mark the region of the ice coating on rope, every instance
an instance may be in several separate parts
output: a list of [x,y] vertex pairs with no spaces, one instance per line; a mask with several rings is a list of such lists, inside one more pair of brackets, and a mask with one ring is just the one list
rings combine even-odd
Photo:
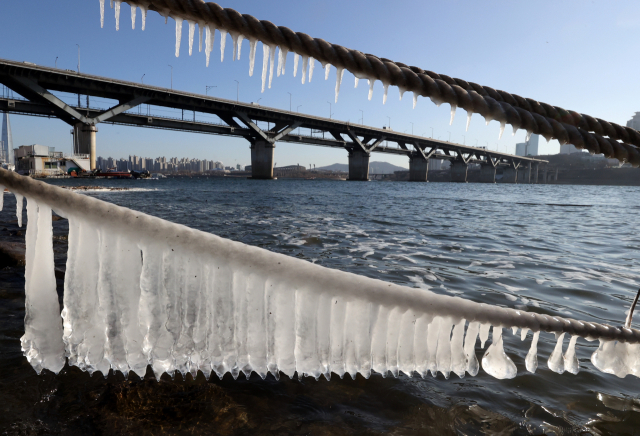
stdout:
[[294,56],[294,61],[293,76],[296,77],[298,68],[299,61],[300,55],[297,53],[295,53]]
[[564,356],[564,366],[566,371],[577,375],[580,369],[579,366],[579,361],[576,354],[575,349],[576,343],[578,336],[572,336],[569,343],[567,350]]
[[135,6],[131,6],[131,16],[132,30],[135,30],[136,15],[137,11],[137,7]]
[[548,360],[548,367],[553,371],[561,375],[565,371],[563,354],[562,353],[562,349],[563,341],[565,333],[561,333],[558,338],[556,345]]
[[215,38],[215,27],[213,30],[208,24],[205,29],[205,46],[206,64],[208,68],[210,61],[210,55],[213,49]]
[[468,131],[470,124],[472,118],[473,112],[469,111],[467,113],[466,130],[467,131]]
[[303,56],[302,68],[302,72],[301,83],[304,84],[306,83],[307,72],[308,66],[308,58],[307,56]]
[[451,126],[454,120],[457,108],[457,106],[452,104],[451,107],[450,124]]
[[269,90],[271,87],[274,74],[275,56],[276,50],[276,46],[271,46],[270,49],[269,70],[270,68],[269,75]]
[[309,60],[309,82],[311,82],[313,75],[315,63],[315,59],[312,57],[310,57]]
[[388,95],[388,92],[389,84],[385,83],[383,83],[384,92],[383,93],[383,105],[386,104],[387,99]]
[[492,330],[493,332],[492,343],[488,348],[482,360],[482,368],[490,375],[498,379],[513,379],[517,374],[517,369],[514,363],[506,354],[503,349],[502,328],[498,328],[494,326]]
[[105,27],[104,26],[104,19],[105,7],[105,3],[104,5],[105,0],[100,0],[100,18],[101,28]]
[[255,60],[257,44],[258,40],[254,39],[250,39],[250,64],[249,73],[250,77],[252,77],[254,72]]
[[23,204],[24,198],[22,195],[15,193],[16,203],[16,216],[19,228],[20,227],[22,227],[22,223],[23,209],[24,208]]
[[179,57],[180,48],[182,32],[183,19],[179,17],[175,17],[176,29],[176,36],[175,57]]
[[534,374],[538,366],[537,355],[537,345],[539,338],[540,331],[533,334],[531,345],[525,360],[526,370]]
[[65,365],[65,349],[62,339],[62,326],[55,279],[52,239],[52,211],[48,206],[36,203],[33,199],[29,199],[27,203],[28,224],[26,234],[25,273],[25,333],[21,338],[22,352],[39,375],[44,368],[57,374]]
[[269,54],[270,49],[269,45],[265,44],[263,44],[263,60],[262,81],[262,88],[261,92],[264,93],[265,90],[268,66]]
[[119,31],[120,15],[121,4],[122,0],[115,0],[115,11],[116,27],[116,31]]
[[342,82],[344,72],[344,68],[338,68],[337,71],[336,79],[335,94],[335,104],[336,102],[337,104],[340,91],[340,87]]
[[375,81],[374,79],[368,79],[369,87],[368,100],[370,101],[372,98]]
[[220,30],[221,38],[220,42],[221,58],[221,62],[225,61],[224,60],[224,55],[226,44],[226,39],[228,32],[225,30]]
[[188,30],[189,46],[189,56],[192,56],[195,30],[195,22],[190,20],[187,20],[189,28]]

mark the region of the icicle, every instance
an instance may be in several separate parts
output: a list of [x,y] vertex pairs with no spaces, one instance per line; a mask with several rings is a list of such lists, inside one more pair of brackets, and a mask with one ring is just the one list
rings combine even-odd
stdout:
[[470,124],[473,112],[469,111],[467,111],[467,116],[466,129],[467,133],[468,131]]
[[338,68],[337,73],[336,79],[335,96],[335,104],[336,102],[337,104],[340,90],[340,88],[344,72],[344,68]]
[[518,130],[518,126],[517,128],[514,124],[513,129],[512,137],[513,136],[515,136]]
[[110,6],[112,10],[114,7],[114,0],[110,0]]
[[226,44],[226,39],[228,32],[225,30],[220,30],[221,38],[220,46],[221,54],[221,62],[225,61],[224,60],[224,55]]
[[355,77],[355,86],[353,87],[357,89],[359,83],[359,79],[356,75]]
[[482,367],[488,374],[498,379],[513,379],[517,374],[517,368],[513,362],[505,353],[503,349],[502,328],[496,328],[494,325],[492,343],[488,348],[482,360]]
[[383,105],[386,104],[387,99],[388,95],[388,92],[389,84],[385,83],[383,83],[384,92],[383,93]]
[[502,137],[506,126],[504,122],[501,122],[500,126],[499,139],[499,141]]
[[100,0],[100,18],[101,28],[105,27],[104,26],[104,19],[105,7],[105,3],[104,5],[105,0]]
[[142,31],[144,31],[146,27],[146,22],[147,12],[148,10],[146,6],[142,5],[140,6],[141,12],[141,17],[142,23],[141,27]]
[[306,82],[307,73],[308,63],[308,58],[307,56],[303,56],[302,75],[302,84],[305,84]]
[[16,203],[16,215],[19,228],[20,227],[22,227],[23,207],[23,202],[24,198],[22,195],[15,193]]
[[293,76],[296,77],[298,68],[299,61],[300,55],[297,53],[295,53],[294,56],[294,65]]
[[0,186],[0,211],[2,211],[3,210],[4,194],[5,187],[1,185]]
[[451,113],[450,120],[450,124],[451,126],[454,120],[457,108],[457,106],[455,105],[451,105]]
[[267,74],[268,70],[268,66],[270,47],[266,44],[263,43],[263,60],[262,81],[262,91],[261,91],[263,94],[265,90]]
[[375,79],[368,79],[369,87],[368,100],[370,101],[372,98],[375,81]]
[[179,57],[180,48],[182,32],[183,19],[179,17],[177,17],[176,19],[175,17],[176,29],[176,38],[175,57]]
[[39,375],[43,369],[48,369],[56,374],[65,366],[64,344],[62,340],[63,333],[56,287],[54,256],[52,242],[52,213],[50,208],[43,204],[39,205],[33,199],[29,199],[27,203],[28,222],[26,236],[25,271],[25,333],[21,338],[21,347],[29,362]]
[[274,76],[274,66],[275,62],[276,46],[272,46],[271,48],[270,46],[270,56],[269,65],[270,63],[269,69],[270,67],[269,76],[269,89],[271,88],[273,76]]
[[404,94],[406,91],[406,89],[400,87],[398,88],[399,90],[399,100],[402,101]]
[[199,39],[199,52],[202,52],[203,46],[203,37],[204,31],[203,33],[204,27],[205,26],[201,23],[198,23]]
[[255,63],[255,59],[257,43],[258,41],[255,39],[251,39],[250,42],[250,65],[249,74],[251,78],[253,75]]
[[528,328],[523,328],[521,331],[521,341],[524,341],[526,337],[529,330]]
[[327,64],[324,66],[325,72],[325,80],[328,80],[331,64]]
[[277,73],[277,77],[281,77],[280,76],[282,73],[283,54],[283,50],[280,46],[279,48],[278,54]]
[[137,7],[134,5],[132,5],[131,8],[131,16],[132,30],[135,30],[136,15],[137,11]]
[[415,109],[416,106],[418,101],[418,94],[417,92],[413,92],[413,107],[411,108]]
[[580,370],[579,363],[575,350],[576,342],[579,336],[572,336],[569,343],[567,350],[564,356],[564,366],[566,371],[574,374],[578,374],[579,370]]
[[310,84],[313,75],[315,63],[315,59],[312,57],[310,57],[309,60],[309,82]]
[[241,34],[238,36],[237,43],[237,59],[240,60],[241,51],[242,45],[242,43],[245,37],[243,37],[245,36]]
[[451,338],[451,371],[455,373],[460,378],[464,378],[467,367],[467,359],[463,344],[465,326],[466,320],[462,319],[459,323],[454,326]]
[[553,371],[561,375],[565,370],[563,357],[562,353],[562,349],[563,341],[565,333],[561,333],[558,338],[556,345],[548,360],[548,367]]
[[189,46],[189,56],[192,56],[195,30],[195,22],[190,20],[187,20],[189,28],[188,30]]
[[165,25],[168,24],[168,15],[165,15]]
[[528,130],[527,129],[526,139],[525,137],[525,142],[529,142],[532,135],[532,131]]
[[207,25],[205,31],[206,35],[205,36],[205,45],[206,65],[208,68],[210,60],[210,55],[213,49],[215,37],[215,28],[213,29],[208,25]]
[[514,327],[516,326],[512,327],[512,333],[513,335],[517,335],[518,331],[518,327]]
[[530,373],[535,373],[538,365],[537,356],[537,345],[539,337],[540,331],[533,333],[533,336],[530,348],[525,360],[526,367],[527,371],[532,372]]
[[115,11],[116,27],[116,31],[119,31],[120,15],[121,1],[123,0],[115,0]]
[[231,33],[233,49],[232,57],[232,61],[235,61],[237,57],[237,53],[238,41],[239,34],[235,33]]
[[467,361],[467,365],[466,370],[471,376],[476,376],[479,370],[479,363],[476,356],[475,351],[475,346],[477,339],[480,326],[480,322],[471,322],[468,327],[465,338],[464,346],[464,350]]
[[442,318],[440,324],[436,356],[437,371],[441,372],[446,379],[449,378],[451,367],[451,333],[452,329],[451,318]]
[[488,324],[481,324],[480,326],[479,335],[481,343],[481,348],[485,348],[485,344],[488,339],[489,333],[491,326],[491,324],[486,323]]

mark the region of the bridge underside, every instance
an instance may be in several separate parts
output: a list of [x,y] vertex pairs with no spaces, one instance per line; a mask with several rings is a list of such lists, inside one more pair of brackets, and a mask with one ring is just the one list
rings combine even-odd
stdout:
[[[369,156],[373,152],[403,155],[410,159],[410,181],[426,181],[429,158],[451,160],[456,181],[466,181],[466,169],[469,164],[491,165],[494,169],[498,166],[516,167],[543,162],[530,158],[510,155],[417,136],[329,119],[178,91],[16,62],[0,60],[0,82],[24,98],[19,99],[3,96],[0,100],[0,110],[20,114],[60,118],[74,128],[74,148],[76,152],[91,155],[91,169],[95,168],[98,124],[107,123],[243,137],[251,144],[252,176],[259,179],[273,178],[274,151],[276,142],[291,142],[345,149],[349,154],[349,180],[367,180]],[[194,113],[194,120],[174,119],[131,112],[141,104],[177,109]],[[117,104],[106,110],[91,108],[89,102],[94,97],[116,100]],[[59,99],[53,92],[64,92],[78,95],[78,104],[72,106]],[[195,122],[195,112],[215,115],[220,119],[220,123]],[[83,108],[81,102],[85,96],[87,103]]]

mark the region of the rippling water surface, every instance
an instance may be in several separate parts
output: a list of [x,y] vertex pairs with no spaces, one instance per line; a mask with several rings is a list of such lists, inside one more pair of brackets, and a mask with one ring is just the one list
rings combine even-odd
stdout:
[[[523,310],[620,325],[640,283],[640,238],[637,231],[640,208],[640,189],[631,187],[355,182],[312,180],[255,181],[242,179],[186,178],[130,181],[94,181],[91,185],[131,187],[128,191],[87,191],[88,195],[218,235],[334,268],[417,288]],[[20,352],[24,298],[22,270],[13,266],[0,272],[0,428],[10,434],[84,433],[215,434],[424,434],[430,430],[437,434],[635,434],[640,426],[640,380],[632,376],[622,379],[597,372],[588,360],[598,344],[578,340],[581,373],[559,375],[548,370],[545,363],[555,344],[555,336],[542,333],[539,345],[539,370],[534,374],[526,373],[524,361],[530,342],[505,331],[505,350],[518,367],[518,378],[499,382],[481,371],[476,378],[383,378],[376,374],[369,379],[293,380],[228,379],[205,381],[201,374],[196,380],[133,381],[125,382],[120,375],[91,378],[74,368],[67,368],[57,377],[50,374],[37,377]],[[0,214],[2,233],[18,237],[11,213],[16,202],[7,194],[5,211]],[[57,262],[63,268],[65,220],[54,223],[59,240]],[[64,185],[87,185],[88,181],[67,180],[51,182]]]

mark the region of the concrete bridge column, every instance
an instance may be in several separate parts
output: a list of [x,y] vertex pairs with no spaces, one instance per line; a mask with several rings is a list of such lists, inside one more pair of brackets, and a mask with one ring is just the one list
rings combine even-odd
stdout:
[[74,125],[74,152],[77,154],[82,154],[89,155],[90,165],[90,169],[92,170],[96,169],[96,134],[98,131],[97,126],[80,123]]
[[461,160],[456,160],[451,163],[451,182],[463,183],[467,183],[467,174],[468,164]]
[[496,168],[493,165],[489,164],[483,164],[481,165],[480,174],[480,183],[495,183]]
[[369,166],[370,154],[365,152],[362,150],[349,150],[349,176],[348,180],[359,181],[369,181]]
[[502,183],[516,183],[518,182],[517,178],[518,172],[515,168],[511,167],[506,167],[508,168],[504,168],[503,173]]
[[275,145],[265,140],[255,140],[251,145],[252,179],[273,179],[273,162]]
[[422,155],[414,154],[410,155],[409,181],[426,182],[428,174],[428,159],[424,159]]

